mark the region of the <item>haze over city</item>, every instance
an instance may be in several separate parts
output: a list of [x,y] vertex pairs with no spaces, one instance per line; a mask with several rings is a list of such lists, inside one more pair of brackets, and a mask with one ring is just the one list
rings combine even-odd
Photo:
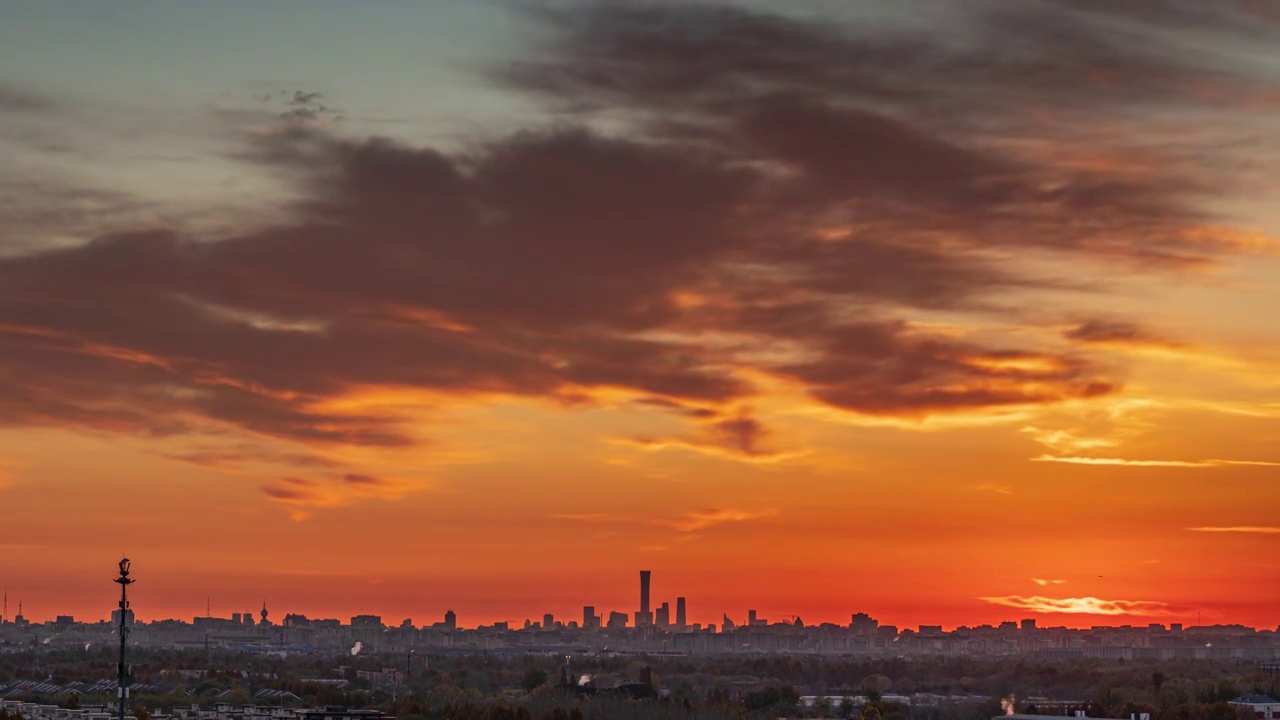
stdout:
[[858,611],[898,627],[982,625],[1030,618],[1043,626],[1280,625],[1280,321],[1280,150],[1273,120],[1280,107],[1280,6],[1264,2],[945,1],[908,2],[380,2],[82,3],[0,2],[0,585],[30,620],[108,618],[119,595],[110,570],[123,553],[135,561],[132,607],[142,621],[258,610],[431,623],[452,609],[465,627],[636,608],[635,570],[652,569],[655,599],[688,598],[689,624],[759,615],[847,625]]

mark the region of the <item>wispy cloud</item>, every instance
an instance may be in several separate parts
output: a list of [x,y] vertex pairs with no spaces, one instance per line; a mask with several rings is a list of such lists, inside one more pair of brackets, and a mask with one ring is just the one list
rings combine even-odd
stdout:
[[1048,430],[1033,426],[1026,426],[1020,431],[1031,436],[1033,440],[1057,452],[1084,451],[1119,446],[1119,441],[1111,438],[1091,437],[1082,436],[1071,431],[1065,430]]
[[604,523],[625,522],[629,521],[629,518],[613,514],[599,513],[567,513],[552,515],[553,519],[587,523]]
[[986,492],[1004,495],[1009,495],[1013,494],[1013,490],[1008,486],[989,483],[974,485],[969,487],[970,490],[976,492]]
[[1055,456],[1046,454],[1031,459],[1035,462],[1047,462],[1071,464],[1103,466],[1153,467],[1200,468],[1209,468],[1235,466],[1247,466],[1280,467],[1280,462],[1266,461],[1213,459],[1194,461],[1170,460],[1136,460],[1132,459],[1070,456]]
[[1108,600],[1092,597],[1070,598],[1052,598],[1040,596],[1015,596],[985,597],[978,598],[989,603],[1040,613],[1069,614],[1082,614],[1116,616],[1128,615],[1139,616],[1167,615],[1172,611],[1166,603],[1150,601]]
[[307,518],[313,509],[341,507],[362,500],[372,498],[390,500],[397,499],[422,485],[398,478],[377,477],[355,473],[347,473],[342,475],[321,480],[302,477],[283,477],[262,485],[261,490],[270,500],[283,505],[292,519],[300,521]]
[[758,510],[749,510],[736,508],[712,508],[690,512],[671,518],[654,518],[635,515],[622,515],[607,513],[567,513],[552,515],[551,519],[594,525],[606,524],[641,528],[645,526],[659,526],[673,528],[681,533],[690,534],[722,524],[748,522],[778,516],[778,511],[774,508]]
[[687,533],[699,531],[721,524],[751,521],[777,516],[777,510],[772,508],[758,511],[727,508],[725,509],[710,509],[688,513],[676,519],[663,522],[681,532]]
[[1030,578],[1033,582],[1041,586],[1056,585],[1065,583],[1065,580],[1059,579],[1052,579]]
[[1280,534],[1280,526],[1203,526],[1199,527],[1187,528],[1189,531],[1211,533],[1266,534]]

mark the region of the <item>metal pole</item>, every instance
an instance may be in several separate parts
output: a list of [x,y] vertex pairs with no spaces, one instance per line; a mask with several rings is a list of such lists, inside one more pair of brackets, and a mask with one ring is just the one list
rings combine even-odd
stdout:
[[121,560],[119,565],[120,577],[113,581],[121,585],[122,594],[120,604],[120,621],[119,625],[120,651],[118,667],[118,720],[125,720],[126,714],[126,704],[128,695],[126,663],[126,645],[129,628],[127,623],[129,608],[127,597],[127,586],[134,582],[129,576],[130,561],[126,558]]

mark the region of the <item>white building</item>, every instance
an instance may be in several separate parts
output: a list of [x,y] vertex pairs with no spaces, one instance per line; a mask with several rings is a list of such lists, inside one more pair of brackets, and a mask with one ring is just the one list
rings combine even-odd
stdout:
[[1248,707],[1253,710],[1258,720],[1280,720],[1280,701],[1264,695],[1244,695],[1230,702],[1231,705],[1238,707]]

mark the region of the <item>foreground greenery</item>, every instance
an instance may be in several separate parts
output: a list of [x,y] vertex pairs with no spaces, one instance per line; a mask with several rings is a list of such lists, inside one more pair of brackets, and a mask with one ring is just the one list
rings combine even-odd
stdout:
[[[1079,701],[1093,717],[1129,718],[1133,713],[1150,713],[1153,720],[1237,720],[1245,717],[1225,702],[1245,693],[1276,694],[1276,682],[1254,663],[1219,661],[1153,662],[1091,661],[1056,663],[1006,658],[868,659],[789,657],[573,657],[569,671],[564,669],[565,658],[530,655],[417,656],[409,681],[376,688],[357,673],[404,667],[405,657],[294,655],[285,658],[226,653],[136,651],[132,680],[158,687],[158,694],[137,693],[138,715],[193,704],[277,704],[283,701],[254,699],[261,690],[282,690],[297,696],[282,702],[294,707],[335,705],[382,709],[403,720],[595,720],[641,718],[696,720],[725,718],[856,717],[862,720],[984,720],[1000,714],[1000,697],[1016,696],[1020,712],[1046,711],[1030,706],[1036,697]],[[90,682],[115,677],[114,659],[109,651],[30,651],[0,655],[0,686],[22,679],[63,685],[76,680]],[[619,684],[637,682],[646,666],[664,698],[638,701],[607,690]],[[978,696],[983,702],[943,702],[931,706],[890,703],[885,695],[917,693]],[[590,696],[557,687],[564,677],[592,676],[598,691]],[[110,704],[114,697],[22,697],[26,700],[62,704]],[[805,707],[801,694],[846,698],[863,694],[867,704],[822,700]],[[346,678],[346,687],[317,683],[315,679]]]

